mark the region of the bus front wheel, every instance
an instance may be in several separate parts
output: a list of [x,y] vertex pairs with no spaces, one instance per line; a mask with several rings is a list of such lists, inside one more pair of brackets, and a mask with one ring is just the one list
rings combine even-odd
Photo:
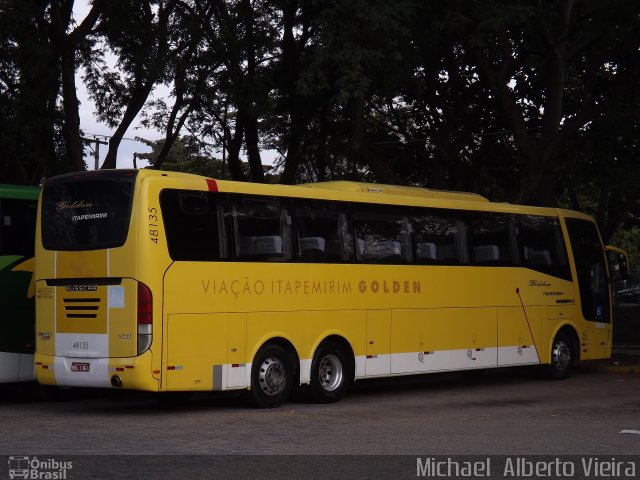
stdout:
[[351,375],[349,367],[350,363],[344,348],[332,341],[327,341],[319,346],[314,356],[311,367],[311,375],[309,391],[312,401],[319,403],[331,403],[339,401],[345,394],[350,382]]
[[285,349],[275,343],[264,347],[258,352],[253,363],[251,379],[251,395],[254,404],[261,408],[273,408],[279,406],[287,400],[291,393],[293,384],[292,365],[291,357]]
[[572,341],[565,333],[558,333],[554,338],[551,351],[551,363],[545,366],[545,373],[547,378],[555,380],[567,378],[569,375],[575,361],[575,354]]

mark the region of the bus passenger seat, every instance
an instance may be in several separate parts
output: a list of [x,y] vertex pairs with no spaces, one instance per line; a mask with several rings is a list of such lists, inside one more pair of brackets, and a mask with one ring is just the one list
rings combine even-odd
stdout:
[[267,254],[278,254],[282,253],[282,237],[278,235],[272,235],[270,236],[260,236],[255,238],[254,245],[255,255]]
[[300,257],[303,261],[314,262],[323,262],[325,259],[325,246],[326,242],[323,237],[304,237],[299,239],[299,245]]
[[362,256],[366,259],[384,259],[395,256],[401,255],[401,245],[399,241],[384,240],[386,241],[371,242],[370,244],[366,245]]
[[499,260],[499,249],[497,245],[483,245],[474,247],[474,260],[481,263],[495,261]]
[[417,251],[417,259],[426,259],[435,260],[437,259],[436,252],[436,245],[433,243],[417,243],[416,247]]
[[550,265],[552,264],[550,252],[547,250],[538,250],[526,247],[524,247],[524,256],[527,264],[532,265]]
[[325,239],[322,237],[303,237],[299,239],[300,251],[304,252],[306,250],[318,250],[324,252],[325,250]]

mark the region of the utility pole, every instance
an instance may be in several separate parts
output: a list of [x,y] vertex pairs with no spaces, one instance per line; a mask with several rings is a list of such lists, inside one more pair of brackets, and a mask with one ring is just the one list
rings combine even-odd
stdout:
[[[108,145],[108,142],[99,140],[100,139],[96,136],[92,139],[82,137],[82,139],[89,144],[89,146],[93,152],[94,156],[94,162],[95,164],[94,169],[97,170],[100,168],[100,145]],[[96,144],[92,149],[91,144]]]

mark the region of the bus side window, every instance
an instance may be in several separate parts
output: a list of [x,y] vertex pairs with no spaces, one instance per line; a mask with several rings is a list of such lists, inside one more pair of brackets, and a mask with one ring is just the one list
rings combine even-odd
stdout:
[[472,264],[499,265],[513,265],[510,243],[510,222],[508,214],[497,214],[481,212],[474,212],[470,218],[471,250]]
[[225,239],[225,226],[222,220],[223,197],[219,194],[181,190],[165,190],[161,193],[160,201],[167,238],[169,253],[172,259],[178,261],[214,261],[228,258]]
[[0,219],[0,253],[3,255],[20,255],[29,258],[34,255],[34,248],[35,238],[34,234],[35,228],[37,207],[35,201],[30,200],[2,199],[2,205]]
[[356,239],[356,253],[359,260],[365,263],[380,263],[399,264],[411,262],[412,258],[411,245],[409,235],[409,224],[407,216],[397,208],[378,205],[370,205],[352,204],[352,216],[354,224]]
[[528,268],[565,279],[571,279],[566,251],[559,223],[556,218],[533,215],[517,215],[516,220],[516,234],[520,264]]
[[464,234],[460,239],[460,226],[455,216],[449,212],[433,211],[426,209],[415,209],[411,220],[414,251],[414,262],[420,264],[462,264],[458,244],[461,239],[464,243]]
[[236,245],[236,256],[237,260],[254,261],[286,261],[291,259],[291,231],[292,221],[287,199],[267,196],[241,195],[232,195],[232,207]]
[[353,260],[353,243],[346,213],[346,204],[331,201],[294,199],[293,204],[295,231],[296,259],[302,262],[337,263]]

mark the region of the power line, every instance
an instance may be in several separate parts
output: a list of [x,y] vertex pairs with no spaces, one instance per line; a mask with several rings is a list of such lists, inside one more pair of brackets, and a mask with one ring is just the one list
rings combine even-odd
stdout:
[[[91,133],[85,132],[85,136],[86,135],[96,138],[101,137],[99,138],[109,139],[113,137],[112,135],[98,134]],[[123,137],[122,140],[125,140],[139,142],[144,143],[138,138],[133,138]]]
[[[108,141],[101,141],[100,138],[105,140],[113,138],[111,135],[88,133],[84,134],[93,138],[81,137],[81,139],[87,143],[91,149],[93,153],[95,170],[98,170],[100,166],[100,145],[109,145]],[[144,143],[140,139],[134,138],[123,137],[122,140],[135,141],[135,142]],[[134,154],[134,165],[135,163],[137,154]]]

